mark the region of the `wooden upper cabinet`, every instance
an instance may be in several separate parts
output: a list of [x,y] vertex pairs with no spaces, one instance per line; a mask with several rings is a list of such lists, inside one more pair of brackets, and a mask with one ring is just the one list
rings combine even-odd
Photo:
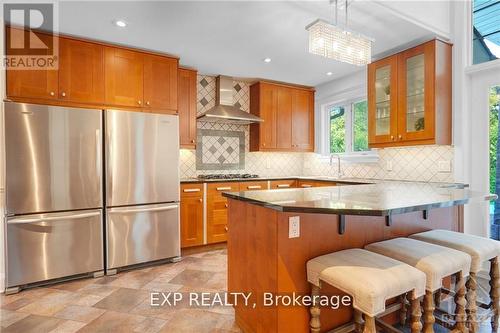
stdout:
[[370,144],[389,143],[395,141],[397,136],[397,118],[398,74],[397,76],[398,64],[397,57],[389,57],[373,63],[368,66],[368,87],[369,139]]
[[143,53],[110,47],[105,47],[105,95],[106,103],[120,106],[139,107],[143,107],[143,80],[144,74]]
[[250,130],[250,151],[314,151],[314,91],[311,89],[266,82],[257,82],[250,87],[250,105],[251,113],[261,117],[264,121],[260,123],[251,125]]
[[294,90],[292,97],[292,146],[293,150],[314,151],[314,91],[298,90]]
[[97,44],[64,38],[60,38],[60,44],[59,85],[59,99],[81,103],[104,103],[104,46]]
[[144,54],[143,65],[144,63],[144,101],[145,107],[151,108],[154,112],[169,113],[177,114],[178,104],[178,59],[165,57],[154,55]]
[[179,121],[180,143],[180,148],[189,148],[194,149],[196,146],[196,128],[197,104],[196,100],[197,96],[197,73],[195,70],[185,69],[179,69],[178,74],[178,107]]
[[[368,70],[369,146],[374,147],[405,146],[428,144],[434,144],[447,145],[451,144],[451,104],[452,82],[451,76],[452,54],[452,45],[438,40],[433,40],[426,43],[370,64]],[[384,74],[390,72],[390,79]]]
[[[58,98],[58,70],[14,70],[8,69],[6,72],[6,91],[7,97],[22,97],[30,99],[37,99],[54,100]],[[21,29],[6,27],[6,45],[23,45],[24,41],[24,35],[25,31]],[[47,34],[37,32],[36,35],[42,43],[53,37]]]

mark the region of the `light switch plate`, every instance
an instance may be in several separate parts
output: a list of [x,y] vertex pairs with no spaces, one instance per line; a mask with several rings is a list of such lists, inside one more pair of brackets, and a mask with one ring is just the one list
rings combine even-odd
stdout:
[[438,170],[439,172],[443,172],[447,173],[451,172],[451,161],[447,160],[449,161],[438,161]]
[[300,217],[298,216],[291,216],[293,217],[289,217],[289,238],[296,238],[300,237]]
[[386,165],[386,169],[387,171],[391,171],[393,170],[393,166],[392,161],[387,161]]

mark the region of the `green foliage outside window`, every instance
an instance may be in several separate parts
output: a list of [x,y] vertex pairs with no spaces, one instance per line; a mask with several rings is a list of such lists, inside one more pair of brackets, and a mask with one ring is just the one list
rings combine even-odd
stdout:
[[490,109],[489,116],[489,150],[490,170],[489,174],[490,178],[490,193],[495,193],[496,173],[497,151],[498,127],[499,118],[500,98],[500,86],[495,86],[490,89],[489,100]]
[[333,107],[330,111],[330,153],[341,153],[345,152],[345,109],[342,107]]
[[368,150],[368,118],[367,101],[361,101],[363,102],[353,103],[353,130],[354,134],[353,143],[353,151],[364,151]]

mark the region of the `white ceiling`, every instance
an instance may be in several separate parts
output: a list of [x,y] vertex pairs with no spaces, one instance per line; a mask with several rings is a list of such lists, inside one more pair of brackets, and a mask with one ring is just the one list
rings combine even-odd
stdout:
[[[359,70],[357,66],[345,64],[308,53],[308,36],[305,26],[318,18],[332,20],[333,12],[328,0],[320,1],[177,1],[151,2],[147,1],[73,2],[59,2],[59,30],[63,33],[179,55],[181,64],[197,68],[201,74],[221,74],[245,78],[261,78],[314,86]],[[371,1],[354,1],[350,8],[350,28],[375,39],[373,54],[380,54],[412,41],[430,37],[431,32],[389,13],[385,8]],[[125,28],[119,28],[112,24],[115,19],[124,19],[129,25]],[[261,60],[269,56],[273,61],[267,64]],[[333,76],[327,76],[326,72],[332,72]]]

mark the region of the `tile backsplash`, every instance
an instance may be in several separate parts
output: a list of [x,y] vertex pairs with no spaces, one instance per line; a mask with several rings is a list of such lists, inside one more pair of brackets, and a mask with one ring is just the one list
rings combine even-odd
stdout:
[[[182,149],[180,156],[180,173],[182,178],[188,178],[195,177],[200,174],[215,173],[250,173],[262,176],[294,176],[298,175],[315,176],[323,175],[328,176],[337,176],[337,165],[330,166],[329,161],[313,153],[275,153],[249,152],[249,126],[244,125],[198,122],[198,138],[197,151]],[[342,162],[341,167],[346,177],[410,180],[446,182],[453,182],[453,172],[439,172],[438,163],[442,161],[453,161],[453,146],[420,146],[414,147],[380,149],[378,162],[361,164]],[[216,82],[213,76],[198,75],[197,113],[202,113],[215,105],[216,93]],[[233,81],[233,100],[242,110],[249,111],[249,83],[244,81]]]

